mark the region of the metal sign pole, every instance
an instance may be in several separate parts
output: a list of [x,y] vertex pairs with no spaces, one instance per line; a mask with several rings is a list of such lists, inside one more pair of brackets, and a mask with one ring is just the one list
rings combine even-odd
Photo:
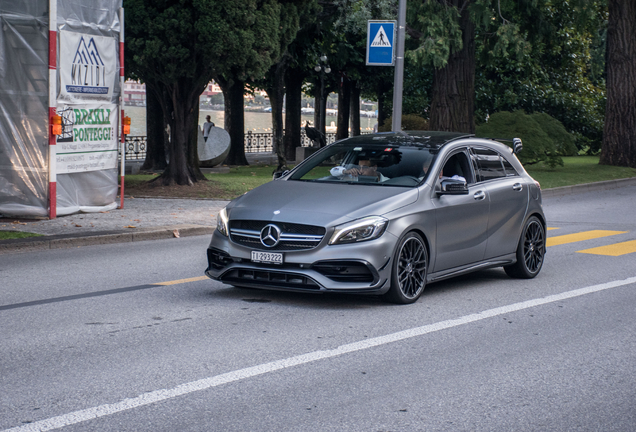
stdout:
[[119,8],[120,28],[119,55],[120,65],[120,108],[121,112],[120,121],[121,144],[120,189],[120,209],[124,209],[124,190],[126,145],[124,130],[124,85],[125,81],[124,72],[124,8]]
[[49,0],[49,68],[48,72],[49,86],[49,104],[48,133],[49,138],[48,142],[49,156],[49,218],[52,219],[56,218],[56,194],[56,172],[57,168],[56,163],[56,148],[57,136],[52,132],[51,124],[53,116],[56,115],[57,95],[57,0]]
[[394,86],[393,107],[392,130],[394,132],[398,132],[402,130],[401,122],[402,112],[403,75],[404,67],[404,56],[406,13],[407,0],[399,0],[397,41],[396,44],[397,50],[394,74]]

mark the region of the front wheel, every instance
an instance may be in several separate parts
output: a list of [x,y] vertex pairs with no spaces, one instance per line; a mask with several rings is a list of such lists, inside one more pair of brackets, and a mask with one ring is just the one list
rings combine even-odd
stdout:
[[415,302],[421,295],[425,287],[428,267],[428,254],[423,240],[417,233],[411,232],[406,235],[399,243],[395,253],[392,269],[391,286],[388,292],[384,295],[385,299],[391,302],[401,304],[407,304]]
[[517,260],[515,264],[503,267],[505,271],[510,277],[527,279],[534,278],[541,270],[544,259],[546,244],[545,228],[537,217],[533,216],[526,221],[518,246],[516,254]]

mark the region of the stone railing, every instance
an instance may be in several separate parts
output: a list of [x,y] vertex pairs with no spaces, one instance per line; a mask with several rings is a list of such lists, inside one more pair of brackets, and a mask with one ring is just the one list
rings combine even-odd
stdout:
[[[246,153],[266,152],[273,153],[273,135],[271,132],[267,133],[257,133],[249,131],[244,134],[244,144]],[[147,136],[126,136],[126,160],[145,160],[147,147]],[[301,144],[304,148],[312,146],[312,142],[305,134],[304,130],[301,130]],[[335,141],[336,133],[326,133],[326,143],[329,144]]]

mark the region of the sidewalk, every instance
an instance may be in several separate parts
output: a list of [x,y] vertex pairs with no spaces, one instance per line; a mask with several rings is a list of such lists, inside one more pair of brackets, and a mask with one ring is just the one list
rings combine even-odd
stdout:
[[124,208],[98,213],[81,213],[65,216],[61,216],[51,220],[31,220],[16,218],[0,218],[0,230],[11,231],[20,231],[41,234],[45,236],[10,240],[0,240],[0,254],[8,252],[24,252],[38,250],[64,248],[90,245],[173,238],[197,235],[211,234],[216,227],[216,216],[228,201],[208,200],[144,198],[124,198]]
[[[28,232],[45,235],[41,237],[31,237],[22,239],[0,240],[0,253],[23,252],[47,249],[67,248],[90,245],[174,238],[198,235],[210,235],[216,227],[216,215],[229,202],[218,200],[195,199],[145,198],[124,198],[124,208],[98,213],[80,213],[56,218],[52,220],[45,219],[39,220],[17,218],[0,218],[0,230]],[[275,154],[268,153],[247,153],[246,157],[250,165],[275,164],[277,159]],[[221,170],[230,170],[226,167],[217,167],[203,171]]]
[[[31,220],[16,218],[0,218],[0,230],[29,232],[41,234],[45,236],[10,240],[0,240],[0,254],[92,245],[173,238],[200,235],[210,235],[216,227],[216,215],[226,205],[227,201],[201,199],[143,198],[125,198],[124,208],[101,213],[82,213],[59,217],[55,219]],[[542,191],[543,199],[593,191],[609,190],[625,186],[636,185],[636,178],[631,178],[550,189]]]

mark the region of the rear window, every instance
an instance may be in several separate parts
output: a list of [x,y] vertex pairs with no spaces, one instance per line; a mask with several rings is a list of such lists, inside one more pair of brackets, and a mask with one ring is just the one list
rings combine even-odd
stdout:
[[502,161],[502,157],[495,151],[483,148],[474,148],[473,152],[475,156],[476,164],[477,182],[486,181],[499,178],[506,177],[506,173]]

